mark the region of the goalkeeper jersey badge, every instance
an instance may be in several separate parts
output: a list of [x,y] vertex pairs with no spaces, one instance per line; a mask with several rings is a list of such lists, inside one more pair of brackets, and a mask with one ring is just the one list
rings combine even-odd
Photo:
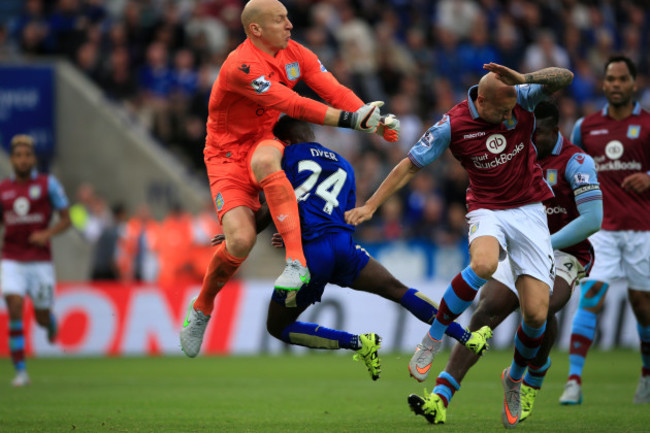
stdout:
[[271,85],[270,81],[266,79],[264,75],[262,75],[251,82],[251,85],[256,92],[256,93],[260,94],[265,93],[269,89]]
[[300,76],[300,69],[298,61],[293,63],[287,64],[286,63],[285,68],[288,79],[293,81],[294,80],[298,79]]

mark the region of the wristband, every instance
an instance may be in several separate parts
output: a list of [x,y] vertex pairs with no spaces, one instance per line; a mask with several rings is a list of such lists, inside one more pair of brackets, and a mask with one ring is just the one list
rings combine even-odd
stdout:
[[354,129],[354,125],[356,118],[356,113],[348,111],[343,111],[342,109],[338,122],[338,127],[348,128],[350,129]]

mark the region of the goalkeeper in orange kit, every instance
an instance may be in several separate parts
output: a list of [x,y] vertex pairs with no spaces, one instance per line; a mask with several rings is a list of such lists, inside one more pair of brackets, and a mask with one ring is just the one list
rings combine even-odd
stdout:
[[[290,39],[292,26],[285,7],[278,0],[251,0],[244,7],[241,18],[247,37],[226,59],[213,86],[209,103],[206,144],[204,152],[212,197],[227,240],[217,248],[206,271],[200,293],[190,304],[180,333],[181,347],[187,356],[195,357],[199,352],[216,295],[241,265],[253,247],[256,239],[255,212],[260,207],[259,192],[264,192],[272,218],[286,245],[286,267],[275,283],[275,289],[296,291],[311,280],[302,248],[300,225],[295,194],[281,166],[284,145],[273,137],[272,129],[281,112],[312,123],[349,128],[369,133],[379,133],[389,141],[397,141],[399,134],[399,121],[393,116],[381,119],[380,109],[384,102],[364,103],[349,89],[339,83],[323,66],[313,52]],[[292,90],[299,80],[303,81],[331,106],[300,96]]]

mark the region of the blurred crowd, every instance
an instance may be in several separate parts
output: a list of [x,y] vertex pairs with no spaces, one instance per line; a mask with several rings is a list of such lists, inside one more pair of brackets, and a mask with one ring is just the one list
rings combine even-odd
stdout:
[[[363,202],[428,127],[452,106],[466,97],[466,90],[483,75],[482,64],[494,61],[526,73],[550,66],[568,67],[576,74],[571,88],[556,97],[561,111],[561,131],[568,136],[576,119],[599,109],[605,103],[600,91],[604,61],[612,54],[623,53],[635,61],[639,69],[639,100],[650,107],[650,91],[644,87],[650,73],[650,10],[642,0],[548,0],[543,2],[530,0],[283,0],[294,26],[292,37],[315,52],[327,69],[365,101],[386,100],[388,111],[400,116],[402,135],[398,146],[354,131],[318,127],[317,140],[347,157],[356,169],[359,201]],[[105,91],[107,96],[125,107],[146,125],[163,145],[203,173],[202,157],[209,92],[225,56],[245,39],[239,19],[244,0],[3,0],[6,18],[0,26],[0,57],[23,56],[64,55]],[[377,217],[358,231],[362,241],[381,241],[406,238],[452,244],[465,239],[464,198],[468,178],[449,153],[418,176],[401,194],[384,205]],[[307,96],[316,97],[307,87],[299,85],[296,90]]]
[[204,210],[194,215],[185,210],[179,205],[173,206],[170,212],[160,221],[154,218],[147,204],[141,204],[137,209],[131,210],[120,204],[109,206],[107,202],[95,189],[92,185],[84,183],[79,186],[70,213],[73,226],[92,247],[93,254],[90,272],[92,280],[119,280],[125,282],[156,282],[164,287],[175,285],[179,283],[201,281],[213,252],[210,242],[213,236],[222,232],[212,205],[209,201]]

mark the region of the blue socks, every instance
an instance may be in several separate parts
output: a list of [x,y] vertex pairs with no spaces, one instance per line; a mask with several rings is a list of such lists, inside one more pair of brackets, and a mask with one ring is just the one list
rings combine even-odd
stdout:
[[343,348],[357,350],[361,348],[361,344],[357,335],[320,326],[312,323],[298,322],[294,322],[283,330],[281,339],[286,343],[299,345],[312,348],[323,349],[336,349]]
[[[415,289],[411,288],[403,295],[399,303],[416,317],[423,322],[431,324],[436,316],[438,310],[433,302],[421,292]],[[471,337],[471,333],[456,322],[452,322],[444,333],[464,344]]]

